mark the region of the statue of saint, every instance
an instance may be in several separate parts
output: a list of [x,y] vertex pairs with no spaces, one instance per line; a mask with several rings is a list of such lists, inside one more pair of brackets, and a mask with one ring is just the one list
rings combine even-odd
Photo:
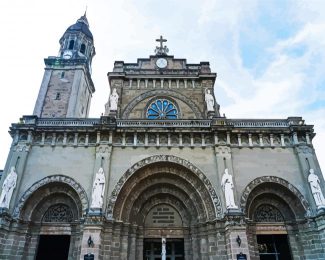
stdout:
[[96,174],[95,179],[93,185],[92,193],[92,197],[91,208],[102,208],[103,204],[103,200],[105,188],[105,178],[104,171],[102,167],[101,166]]
[[116,88],[114,88],[109,98],[110,107],[110,111],[116,111],[117,109],[118,102],[119,96],[116,90]]
[[315,174],[313,169],[310,169],[309,172],[308,181],[310,185],[311,191],[313,195],[317,208],[318,209],[325,208],[325,201],[320,185],[320,181],[317,175]]
[[232,177],[229,173],[227,167],[222,177],[221,184],[222,188],[224,192],[226,203],[226,208],[229,209],[238,209],[238,206],[235,205],[233,188],[234,188]]
[[208,113],[210,111],[214,111],[214,104],[215,102],[213,96],[210,92],[210,90],[206,89],[205,92],[205,100],[207,107],[207,109]]
[[16,186],[17,178],[17,174],[15,170],[15,166],[12,166],[10,171],[6,178],[5,179],[2,186],[2,190],[0,198],[0,208],[8,208],[9,210],[10,201],[14,190]]

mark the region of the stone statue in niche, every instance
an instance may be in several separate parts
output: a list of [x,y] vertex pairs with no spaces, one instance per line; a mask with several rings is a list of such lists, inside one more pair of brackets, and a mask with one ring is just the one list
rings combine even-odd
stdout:
[[96,174],[93,184],[92,195],[91,208],[95,209],[100,208],[102,208],[103,202],[104,193],[105,189],[105,178],[104,171],[102,167],[101,166]]
[[116,90],[116,88],[114,88],[109,98],[110,107],[110,111],[116,111],[117,109],[118,102],[119,96]]
[[226,208],[229,209],[238,209],[238,206],[235,205],[234,197],[234,193],[233,189],[234,187],[233,182],[232,175],[230,175],[227,168],[226,168],[224,173],[222,177],[221,183],[222,189],[223,189],[226,202]]
[[320,181],[318,177],[314,172],[314,169],[310,169],[309,172],[308,181],[310,185],[311,191],[313,195],[317,208],[317,209],[321,209],[321,208],[325,209],[325,201],[320,185]]
[[15,170],[15,166],[12,166],[10,171],[3,183],[2,188],[2,190],[0,198],[0,208],[8,208],[9,210],[10,201],[14,190],[16,186],[17,178],[17,174]]
[[205,90],[205,101],[207,106],[207,110],[208,112],[212,111],[213,113],[214,109],[214,101],[215,103],[213,96],[210,92],[210,90],[206,89]]

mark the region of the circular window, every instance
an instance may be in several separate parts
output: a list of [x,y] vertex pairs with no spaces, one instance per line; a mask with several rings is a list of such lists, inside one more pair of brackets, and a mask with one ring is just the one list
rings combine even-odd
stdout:
[[154,101],[148,106],[147,113],[147,118],[150,119],[177,119],[178,117],[178,111],[175,105],[170,101],[166,99],[158,99]]

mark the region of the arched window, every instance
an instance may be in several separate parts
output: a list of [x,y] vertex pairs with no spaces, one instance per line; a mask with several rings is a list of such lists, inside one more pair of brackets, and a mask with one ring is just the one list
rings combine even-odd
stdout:
[[178,111],[175,105],[170,101],[166,99],[156,99],[148,106],[147,111],[147,118],[150,119],[177,119],[178,117]]
[[85,44],[81,44],[80,51],[82,54],[85,54],[86,46]]
[[74,46],[74,40],[70,40],[68,49],[71,50],[73,50]]

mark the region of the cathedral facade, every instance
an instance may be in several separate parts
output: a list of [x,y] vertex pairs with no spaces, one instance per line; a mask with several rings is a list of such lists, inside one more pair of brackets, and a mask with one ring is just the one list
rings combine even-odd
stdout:
[[289,117],[285,119],[233,119],[220,115],[219,106],[214,95],[216,76],[211,70],[208,62],[193,64],[168,54],[167,41],[160,36],[154,55],[138,59],[135,64],[117,60],[112,71],[108,73],[110,93],[104,114],[98,118],[88,118],[92,94],[96,91],[91,76],[92,59],[95,55],[94,40],[85,14],[68,28],[60,40],[59,54],[45,59],[45,71],[33,115],[25,116],[10,128],[12,143],[1,180],[0,213],[0,259],[102,259],[145,260],[262,259],[325,259],[325,217],[324,180],[311,142],[315,134],[312,125],[307,125],[301,117]]

